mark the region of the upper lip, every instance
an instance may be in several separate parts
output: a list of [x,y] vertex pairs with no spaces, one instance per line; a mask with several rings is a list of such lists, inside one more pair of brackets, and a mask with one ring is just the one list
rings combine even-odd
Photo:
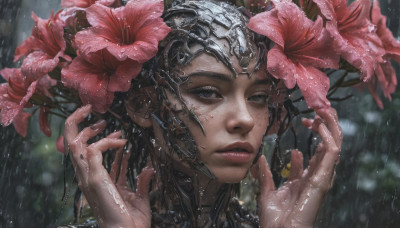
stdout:
[[250,143],[246,142],[236,142],[231,144],[230,144],[218,150],[218,152],[226,152],[231,151],[235,149],[241,149],[245,152],[250,153],[254,153],[254,149],[252,145]]

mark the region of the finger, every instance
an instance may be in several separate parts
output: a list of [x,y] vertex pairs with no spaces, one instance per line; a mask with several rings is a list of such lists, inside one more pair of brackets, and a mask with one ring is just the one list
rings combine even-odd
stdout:
[[144,168],[143,168],[141,172],[138,176],[138,182],[136,194],[140,197],[146,199],[148,198],[149,190],[149,184],[151,180],[155,173],[153,167],[148,165]]
[[117,131],[115,132],[114,132],[108,135],[107,138],[120,138],[122,134],[121,131]]
[[322,160],[324,156],[326,151],[324,147],[323,143],[319,143],[316,149],[316,151],[315,153],[310,160],[309,163],[307,174],[309,176],[315,175],[314,174],[314,172],[321,163]]
[[312,119],[302,119],[302,121],[303,125],[315,132],[318,132],[318,127],[322,122],[323,124],[323,121],[317,114],[314,119],[310,120]]
[[89,127],[84,128],[76,137],[74,140],[77,141],[79,141],[83,143],[87,143],[87,141],[91,138],[95,136],[99,133],[105,128],[107,124],[105,120],[101,120]]
[[302,124],[306,127],[310,129],[312,129],[312,125],[314,121],[313,119],[302,118]]
[[110,172],[110,176],[114,183],[117,183],[117,177],[119,169],[120,169],[122,156],[123,148],[121,148],[116,151],[116,152],[114,160],[112,164]]
[[339,149],[336,144],[330,132],[324,124],[321,124],[319,128],[319,133],[322,139],[324,146],[325,151],[318,167],[315,171],[315,174],[312,181],[314,185],[319,186],[325,191],[329,190],[331,181],[334,173],[334,169],[336,164],[339,159]]
[[100,150],[98,151],[104,152],[108,149],[117,148],[123,147],[126,143],[127,141],[126,139],[112,138],[106,137],[108,138],[104,138],[90,145],[88,148],[93,149]]
[[115,148],[119,148],[123,147],[126,143],[126,139],[125,139],[103,138],[97,142],[92,144],[88,147],[87,154],[87,159],[89,166],[90,169],[92,173],[101,172],[105,170],[102,164],[103,157],[102,154],[104,152],[108,149]]
[[258,160],[256,164],[254,164],[251,168],[251,172],[254,177],[259,181],[260,189],[261,192],[269,192],[273,190],[275,190],[275,185],[273,181],[272,174],[269,168],[268,164],[264,155],[262,155]]
[[343,135],[339,122],[337,113],[335,109],[331,108],[329,109],[320,109],[316,111],[321,118],[324,119],[327,124],[328,129],[330,130],[338,148],[340,149],[341,147],[343,136]]
[[289,179],[287,180],[291,181],[297,179],[298,179],[302,176],[303,172],[303,156],[301,152],[297,150],[292,150],[291,153],[291,165]]
[[78,124],[84,120],[89,114],[92,110],[92,109],[91,105],[87,105],[78,109],[68,117],[65,123],[65,131],[64,135],[67,142],[68,143],[72,142],[74,140],[78,133]]
[[130,152],[128,153],[123,154],[122,160],[121,162],[120,173],[117,184],[120,186],[125,187],[127,187],[127,176],[129,159],[131,153]]

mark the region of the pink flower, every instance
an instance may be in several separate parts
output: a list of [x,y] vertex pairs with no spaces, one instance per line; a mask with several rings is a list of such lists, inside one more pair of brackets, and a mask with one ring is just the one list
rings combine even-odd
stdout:
[[83,104],[92,104],[93,110],[104,113],[112,103],[114,96],[114,92],[119,91],[127,91],[130,87],[130,81],[141,71],[141,65],[138,63],[129,59],[121,62],[105,50],[103,50],[90,54],[87,59],[81,56],[77,56],[70,65],[62,69],[62,81],[65,86],[73,88],[79,91],[79,94]]
[[105,6],[100,4],[95,4],[86,9],[87,18],[92,27],[77,33],[75,37],[75,44],[78,49],[78,55],[69,66],[65,67],[62,71],[62,80],[65,86],[73,88],[79,91],[80,98],[84,104],[92,104],[94,110],[102,113],[106,111],[112,103],[114,96],[114,92],[120,91],[123,92],[129,90],[131,79],[137,76],[141,69],[143,63],[154,57],[158,49],[158,42],[163,39],[168,33],[170,29],[163,21],[161,17],[163,10],[163,1],[157,0],[139,0],[128,2],[126,6],[114,9]]
[[119,61],[130,59],[142,64],[156,55],[158,48],[158,42],[163,39],[169,33],[170,29],[163,21],[161,17],[164,6],[162,0],[136,0],[134,1],[129,1],[126,6],[114,9],[98,4],[94,4],[86,10],[88,20],[92,27],[77,33],[75,41],[78,48],[82,56],[87,56],[94,52],[105,49],[114,56]]
[[367,86],[379,107],[383,110],[383,104],[376,92],[378,83],[379,82],[385,97],[391,100],[391,93],[394,93],[397,84],[397,80],[395,72],[390,62],[391,58],[399,63],[400,63],[400,43],[394,38],[392,33],[386,26],[386,17],[381,14],[381,10],[378,1],[375,1],[372,10],[371,19],[373,24],[377,26],[376,32],[381,40],[386,53],[383,57],[384,61],[380,62],[375,71],[376,77],[371,78],[371,80],[367,82]]
[[365,81],[369,80],[373,75],[378,63],[383,61],[382,57],[384,53],[380,39],[376,34],[374,25],[368,19],[369,16],[370,0],[364,0],[354,1],[351,5],[347,6],[347,0],[313,0],[321,9],[322,14],[327,18],[326,27],[329,32],[334,39],[334,47],[341,55],[345,60],[355,67],[360,70],[361,78]]
[[[13,122],[16,130],[19,134],[25,137],[27,133],[28,118],[32,115],[23,111],[23,108],[30,108],[33,106],[28,102],[35,92],[40,91],[44,92],[48,90],[49,86],[53,85],[54,81],[47,76],[37,80],[26,86],[25,78],[22,74],[21,69],[13,68],[15,69],[5,68],[0,73],[9,83],[0,84],[0,123],[5,126],[7,126]],[[40,107],[40,128],[47,136],[51,136],[51,132],[48,121],[48,115],[45,111],[49,110],[45,107]]]
[[274,1],[276,8],[270,11],[261,13],[251,18],[248,27],[256,32],[266,36],[270,39],[275,42],[275,46],[268,52],[267,61],[267,70],[275,77],[283,80],[287,88],[292,89],[297,84],[302,92],[307,104],[311,108],[321,108],[331,106],[326,97],[329,86],[329,78],[318,68],[337,68],[339,57],[331,48],[326,48],[331,45],[332,40],[324,28],[322,19],[319,16],[315,22],[309,20],[301,9],[291,2],[285,1],[280,2]]
[[37,17],[33,12],[32,17],[36,23],[32,31],[32,35],[17,47],[15,54],[14,61],[16,61],[26,55],[21,68],[22,72],[27,78],[26,83],[30,84],[51,71],[59,64],[59,58],[61,57],[68,61],[72,58],[64,54],[66,46],[63,36],[64,32],[63,26],[64,22],[58,19],[58,13],[54,16],[53,11],[47,21]]
[[18,133],[25,137],[27,132],[27,127],[28,119],[31,114],[26,113],[21,110],[25,107],[32,107],[28,102],[31,97],[36,89],[37,81],[35,81],[26,89],[24,79],[20,69],[14,69],[6,68],[2,70],[1,69],[0,74],[9,82],[7,83],[0,84],[0,121],[3,126],[7,126],[13,122],[15,128]]
[[119,0],[62,0],[61,2],[61,6],[65,8],[72,7],[87,8],[92,5],[96,3],[101,4],[106,6],[115,7],[121,6],[121,1]]

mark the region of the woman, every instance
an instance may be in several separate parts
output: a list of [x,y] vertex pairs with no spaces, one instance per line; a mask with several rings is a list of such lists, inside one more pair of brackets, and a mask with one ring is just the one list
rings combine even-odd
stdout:
[[[161,45],[157,56],[146,63],[139,77],[132,84],[132,92],[125,101],[125,106],[132,123],[129,130],[115,132],[93,143],[87,143],[107,126],[106,120],[101,121],[80,131],[78,126],[92,111],[90,104],[80,108],[67,119],[65,126],[65,138],[76,173],[79,186],[93,210],[100,227],[259,227],[312,227],[325,195],[332,185],[335,165],[338,161],[342,137],[336,114],[333,109],[317,110],[315,120],[303,120],[303,124],[318,133],[322,140],[307,170],[303,171],[302,154],[294,149],[291,153],[291,170],[288,182],[276,190],[266,159],[261,153],[263,139],[268,129],[270,134],[277,128],[269,124],[279,122],[272,113],[279,109],[281,98],[277,98],[279,84],[266,73],[264,62],[267,43],[246,28],[248,19],[234,7],[225,3],[205,2],[187,2],[167,10],[164,15],[164,21],[173,29]],[[258,203],[258,219],[242,208],[235,198],[239,183],[250,171],[260,184]],[[102,153],[111,148],[117,150],[110,174],[104,167]],[[134,182],[137,191],[132,191],[127,183],[128,166],[139,174]],[[121,153],[124,146],[129,153]],[[148,157],[147,166],[142,169]]]

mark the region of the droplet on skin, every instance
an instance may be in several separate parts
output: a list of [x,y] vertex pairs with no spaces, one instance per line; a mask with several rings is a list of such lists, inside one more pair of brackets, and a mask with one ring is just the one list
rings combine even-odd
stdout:
[[128,213],[126,207],[125,209],[125,205],[123,205],[119,196],[117,192],[115,192],[115,189],[109,184],[108,180],[104,179],[103,182],[107,187],[108,192],[112,195],[113,198],[115,203],[120,207],[121,211],[121,213]]

